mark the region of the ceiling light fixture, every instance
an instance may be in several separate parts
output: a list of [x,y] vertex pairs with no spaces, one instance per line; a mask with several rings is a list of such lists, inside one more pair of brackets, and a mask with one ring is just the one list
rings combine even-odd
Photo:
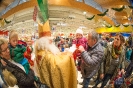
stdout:
[[83,12],[84,15],[86,15],[86,12]]

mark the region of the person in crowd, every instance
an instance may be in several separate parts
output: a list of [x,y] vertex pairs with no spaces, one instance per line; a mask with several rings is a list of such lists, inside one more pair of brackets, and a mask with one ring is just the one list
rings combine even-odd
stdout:
[[0,59],[1,57],[0,61],[2,68],[2,72],[5,68],[6,69],[12,73],[16,78],[17,79],[17,83],[16,86],[17,84],[19,88],[36,88],[34,84],[34,74],[33,70],[29,69],[29,72],[30,73],[26,74],[24,68],[21,64],[14,62],[15,61],[11,59],[9,45],[8,46],[8,41],[5,39],[0,39]]
[[132,53],[132,49],[129,45],[127,41],[125,44],[125,70],[130,63],[132,61],[130,59],[132,58],[130,58]]
[[34,66],[34,63],[32,59],[33,48],[32,43],[33,45],[33,41],[28,38],[26,38],[25,41],[27,45],[26,47],[26,51],[24,52],[24,56],[27,60],[28,58],[28,61],[30,65],[30,66]]
[[108,45],[105,51],[105,56],[103,57],[105,57],[103,62],[102,63],[101,68],[102,72],[101,75],[104,75],[103,81],[101,87],[99,88],[104,88],[104,87],[107,83],[109,80],[109,79],[112,80],[115,78],[118,73],[119,69],[123,74],[124,72],[124,68],[125,68],[124,64],[125,56],[125,51],[123,47],[123,45],[124,41],[125,43],[124,38],[121,34],[117,33],[119,34],[116,34],[114,38],[114,42],[113,43]]
[[[40,37],[35,43],[35,62],[36,64],[34,65],[41,82],[45,84],[50,88],[77,88],[76,70],[75,66],[74,61],[72,58],[72,54],[68,52],[60,52],[60,50],[55,45],[52,40],[51,35],[50,28],[47,26],[39,23],[38,25],[40,33],[38,34],[45,34],[43,35],[39,35]],[[42,26],[46,26],[47,27],[42,27]],[[46,29],[42,29],[43,28],[44,28]],[[43,30],[43,32],[41,31]]]
[[60,37],[58,36],[57,35],[54,39],[55,44],[57,47],[59,40],[60,42]]
[[127,77],[131,76],[133,69],[133,53],[132,51],[130,58],[131,62],[126,69],[125,78],[129,78]]
[[132,76],[133,68],[133,61],[132,61],[127,68],[125,73],[124,78],[126,79],[130,77],[130,81],[131,85],[130,84],[129,88],[133,88],[133,74]]
[[69,38],[66,38],[66,42],[65,40],[67,46],[70,48],[72,45],[70,41],[69,42]]
[[58,46],[59,50],[62,52],[64,52],[65,48],[65,39],[62,37],[61,37],[59,42],[57,46]]
[[102,61],[102,59],[104,55],[104,50],[102,46],[98,40],[98,38],[99,38],[97,33],[93,30],[90,30],[88,34],[88,39],[87,43],[88,41],[88,45],[87,52],[85,49],[81,44],[78,48],[78,49],[81,53],[81,60],[82,58],[81,67],[81,72],[83,79],[83,88],[88,88],[89,82],[91,78],[95,75],[99,68]]
[[108,42],[105,37],[104,35],[101,40],[101,42],[102,46],[106,48],[108,43]]
[[130,45],[128,43],[126,46],[126,61],[127,59],[130,63],[131,60],[130,59],[132,51],[132,48],[128,46]]
[[[87,40],[84,36],[83,38],[83,32],[81,28],[78,28],[76,31],[76,37],[73,41],[72,43],[72,47],[75,46],[77,47],[75,48],[78,48],[81,44],[83,46],[86,51],[87,47]],[[76,49],[73,54],[75,62],[77,59],[78,65],[77,63],[77,68],[80,72],[81,68],[80,69],[81,61],[81,55],[80,57],[81,54],[78,49],[77,49]]]
[[[133,74],[132,76],[133,68],[133,61],[131,61],[127,68],[126,67],[125,74],[115,81],[115,85],[114,83],[115,88],[120,88],[120,87],[124,88],[123,85],[124,83],[124,86],[129,86],[128,87],[129,88],[133,88]],[[129,58],[133,58],[132,56]],[[124,87],[126,88],[128,88],[126,87]],[[133,55],[133,52],[132,53]]]
[[128,37],[128,41],[127,41],[130,47],[132,48],[133,46],[133,33],[130,33],[132,34]]
[[18,33],[17,32],[13,30],[13,31],[10,32],[9,37],[9,43],[10,53],[11,57],[14,61],[23,65],[27,74],[28,74],[30,67],[30,65],[27,59],[25,58],[24,57],[24,52],[26,51],[26,47],[22,45],[18,44]]
[[65,47],[64,52],[71,50],[70,49],[71,44],[68,37],[67,39],[66,37],[65,42]]

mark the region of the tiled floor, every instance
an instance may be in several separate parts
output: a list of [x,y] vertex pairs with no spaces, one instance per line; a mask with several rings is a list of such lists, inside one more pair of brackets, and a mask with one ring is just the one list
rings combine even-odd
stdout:
[[[82,78],[81,80],[81,74],[78,70],[77,74],[78,72],[78,79],[77,77],[78,82],[80,82],[84,81],[83,80]],[[82,88],[82,85],[79,85],[79,83],[78,83],[78,87],[76,88]]]

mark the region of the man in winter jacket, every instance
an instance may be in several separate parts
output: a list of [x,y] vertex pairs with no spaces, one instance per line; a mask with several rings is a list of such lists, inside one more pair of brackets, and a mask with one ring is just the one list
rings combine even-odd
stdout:
[[95,31],[91,30],[93,31],[89,31],[88,36],[88,48],[86,52],[84,48],[82,47],[84,46],[79,46],[78,50],[81,52],[81,56],[82,60],[81,65],[81,72],[84,79],[83,80],[83,88],[88,88],[89,82],[91,78],[95,75],[98,70],[100,66],[100,64],[102,61],[102,60],[104,53],[104,48],[103,48],[98,40],[98,35]]

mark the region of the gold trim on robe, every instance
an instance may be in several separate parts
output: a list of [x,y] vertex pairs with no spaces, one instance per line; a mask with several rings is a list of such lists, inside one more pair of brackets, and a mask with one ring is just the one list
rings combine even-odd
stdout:
[[37,51],[36,60],[37,63],[40,76],[40,78],[41,82],[46,84],[51,88],[77,88],[77,77],[75,64],[73,58],[70,57],[69,53],[61,53],[57,55],[55,55],[48,51],[44,50],[39,50],[41,51]]

